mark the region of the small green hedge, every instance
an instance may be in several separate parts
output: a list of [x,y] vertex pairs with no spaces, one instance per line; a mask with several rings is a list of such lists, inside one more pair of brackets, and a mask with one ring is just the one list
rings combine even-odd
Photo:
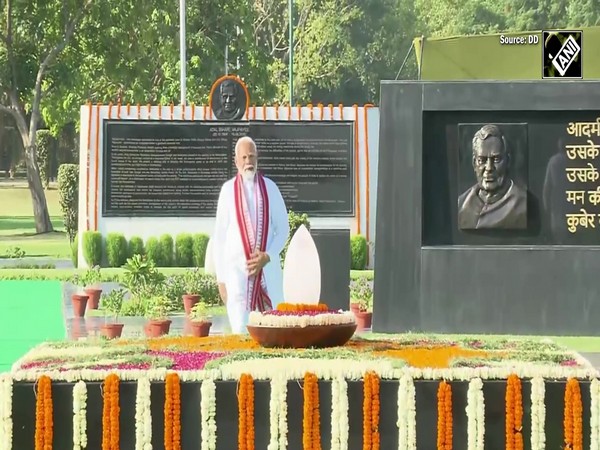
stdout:
[[351,270],[365,270],[367,266],[368,258],[368,245],[367,241],[365,237],[361,235],[356,235],[351,237]]
[[[195,234],[183,233],[176,236],[174,241],[173,236],[166,234],[156,237],[149,237],[145,243],[140,236],[132,236],[128,241],[122,233],[109,233],[104,240],[98,231],[86,231],[83,235],[83,251],[86,263],[90,266],[105,264],[109,267],[120,267],[126,262],[127,258],[137,254],[145,256],[154,262],[157,267],[204,267],[209,235],[201,233]],[[73,260],[76,261],[77,246],[75,243]]]

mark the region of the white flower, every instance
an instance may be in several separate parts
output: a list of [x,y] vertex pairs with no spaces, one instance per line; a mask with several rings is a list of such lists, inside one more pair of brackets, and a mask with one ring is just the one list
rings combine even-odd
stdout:
[[202,424],[201,422],[201,450],[216,450],[217,427],[216,424],[216,386],[213,380],[208,379],[203,381],[201,385],[201,403],[200,407]]
[[474,378],[469,383],[469,388],[467,394],[467,405],[466,410],[468,422],[468,450],[484,450],[485,419],[485,411],[483,389],[483,381],[479,378]]
[[591,434],[590,441],[590,448],[595,449],[600,448],[600,382],[594,378],[590,385],[590,395],[591,399],[590,414],[590,430]]
[[140,378],[137,383],[136,402],[136,411],[135,415],[136,419],[135,431],[136,435],[135,448],[137,450],[152,450],[152,427],[151,404],[151,387],[150,380],[146,378]]
[[399,429],[399,450],[416,450],[416,393],[413,380],[407,373],[400,380],[399,384],[397,406],[398,406],[397,415],[397,425]]
[[532,450],[543,450],[546,448],[545,435],[545,419],[546,415],[545,406],[545,383],[543,378],[538,376],[531,380],[531,446]]
[[86,416],[87,412],[87,387],[85,381],[78,381],[73,387],[73,450],[80,450],[87,447],[87,420]]
[[281,376],[275,376],[271,381],[270,404],[270,442],[267,450],[285,450],[287,447],[287,379]]
[[344,312],[335,314],[331,313],[326,313],[314,315],[284,315],[264,314],[254,311],[249,314],[249,325],[253,326],[274,327],[294,327],[319,326],[332,325],[351,324],[356,323],[355,315],[351,312]]
[[349,426],[348,410],[349,408],[347,390],[347,381],[343,378],[339,377],[332,380],[331,387],[332,391],[331,432],[331,450],[348,450]]
[[13,384],[12,378],[7,374],[2,374],[0,377],[0,450],[12,450],[13,427],[12,416],[12,406]]

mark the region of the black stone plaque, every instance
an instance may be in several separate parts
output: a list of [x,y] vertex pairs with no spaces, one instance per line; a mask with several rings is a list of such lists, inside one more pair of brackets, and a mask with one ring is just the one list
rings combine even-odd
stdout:
[[147,217],[211,217],[215,216],[219,192],[223,183],[235,174],[234,153],[235,144],[240,137],[248,135],[255,139],[259,152],[259,169],[279,186],[288,209],[317,216],[350,216],[354,214],[353,153],[353,122],[316,123],[312,122],[259,122],[237,123],[178,121],[161,122],[153,121],[116,121],[104,120],[103,192],[102,209],[104,217],[128,216]]
[[[600,244],[600,194],[600,157],[600,111],[523,111],[517,112],[495,111],[463,111],[443,112],[424,113],[424,127],[431,131],[424,136],[423,161],[423,245],[596,245]],[[465,147],[468,134],[483,123],[499,124],[506,131],[508,144],[512,146],[514,169],[511,174],[515,181],[528,190],[527,207],[527,227],[523,229],[499,229],[469,230],[461,229],[459,223],[459,206],[456,200],[473,182],[474,176],[462,175],[471,170]]]
[[260,170],[277,184],[286,202],[287,208],[297,212],[305,212],[315,216],[352,216],[354,212],[353,153],[354,146],[353,131],[353,122],[336,122],[330,123],[308,122],[255,122],[250,124],[250,133],[257,145]]

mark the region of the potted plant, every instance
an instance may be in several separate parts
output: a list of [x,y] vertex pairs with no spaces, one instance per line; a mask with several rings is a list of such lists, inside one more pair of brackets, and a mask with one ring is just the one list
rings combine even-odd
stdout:
[[185,292],[182,297],[186,316],[189,316],[194,306],[198,304],[200,300],[201,284],[196,270],[190,270],[185,273],[183,280]]
[[169,333],[171,322],[168,318],[168,311],[169,299],[163,295],[155,295],[149,299],[148,309],[147,314],[148,322],[145,328],[146,336],[149,337],[158,337]]
[[350,286],[351,309],[355,316],[357,323],[357,329],[360,330],[371,328],[372,320],[373,294],[371,283],[366,277],[360,277],[359,279],[353,280]]
[[203,302],[197,302],[192,308],[189,315],[191,330],[192,335],[198,337],[205,337],[209,335],[210,330],[212,323],[208,314],[207,305]]
[[100,268],[99,266],[94,266],[86,271],[81,280],[82,284],[84,288],[84,292],[88,295],[88,305],[87,305],[89,309],[98,309],[100,298],[102,293],[101,282],[102,278]]
[[[125,324],[117,322],[122,306],[124,300],[125,292],[123,289],[116,289],[107,294],[102,295],[101,302],[102,307],[105,313],[105,323],[101,328],[101,332],[106,338],[111,339],[121,336],[124,325]],[[107,323],[106,320],[109,315],[113,316],[114,320],[113,323]]]

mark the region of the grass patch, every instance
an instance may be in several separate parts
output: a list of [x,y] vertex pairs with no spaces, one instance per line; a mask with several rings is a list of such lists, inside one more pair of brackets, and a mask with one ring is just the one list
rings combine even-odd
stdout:
[[[66,281],[75,274],[83,274],[88,269],[43,269],[35,268],[31,269],[21,268],[4,268],[0,270],[0,280],[53,280]],[[119,281],[126,271],[121,268],[101,268],[102,281],[107,282]],[[166,275],[171,275],[183,273],[192,268],[159,268],[160,272]],[[355,278],[363,276],[373,279],[373,270],[365,271],[351,271],[351,278]],[[201,267],[200,271],[204,271]]]
[[[480,340],[489,342],[507,340],[518,340],[535,341],[540,342],[540,346],[544,345],[543,341],[548,341],[571,350],[582,353],[591,353],[600,352],[600,336],[547,336],[525,335],[503,335],[481,334],[448,334],[408,333],[414,340],[423,339],[440,339],[460,341],[469,340]],[[380,333],[368,333],[361,334],[361,337],[368,339],[382,339],[389,338],[390,334]]]

